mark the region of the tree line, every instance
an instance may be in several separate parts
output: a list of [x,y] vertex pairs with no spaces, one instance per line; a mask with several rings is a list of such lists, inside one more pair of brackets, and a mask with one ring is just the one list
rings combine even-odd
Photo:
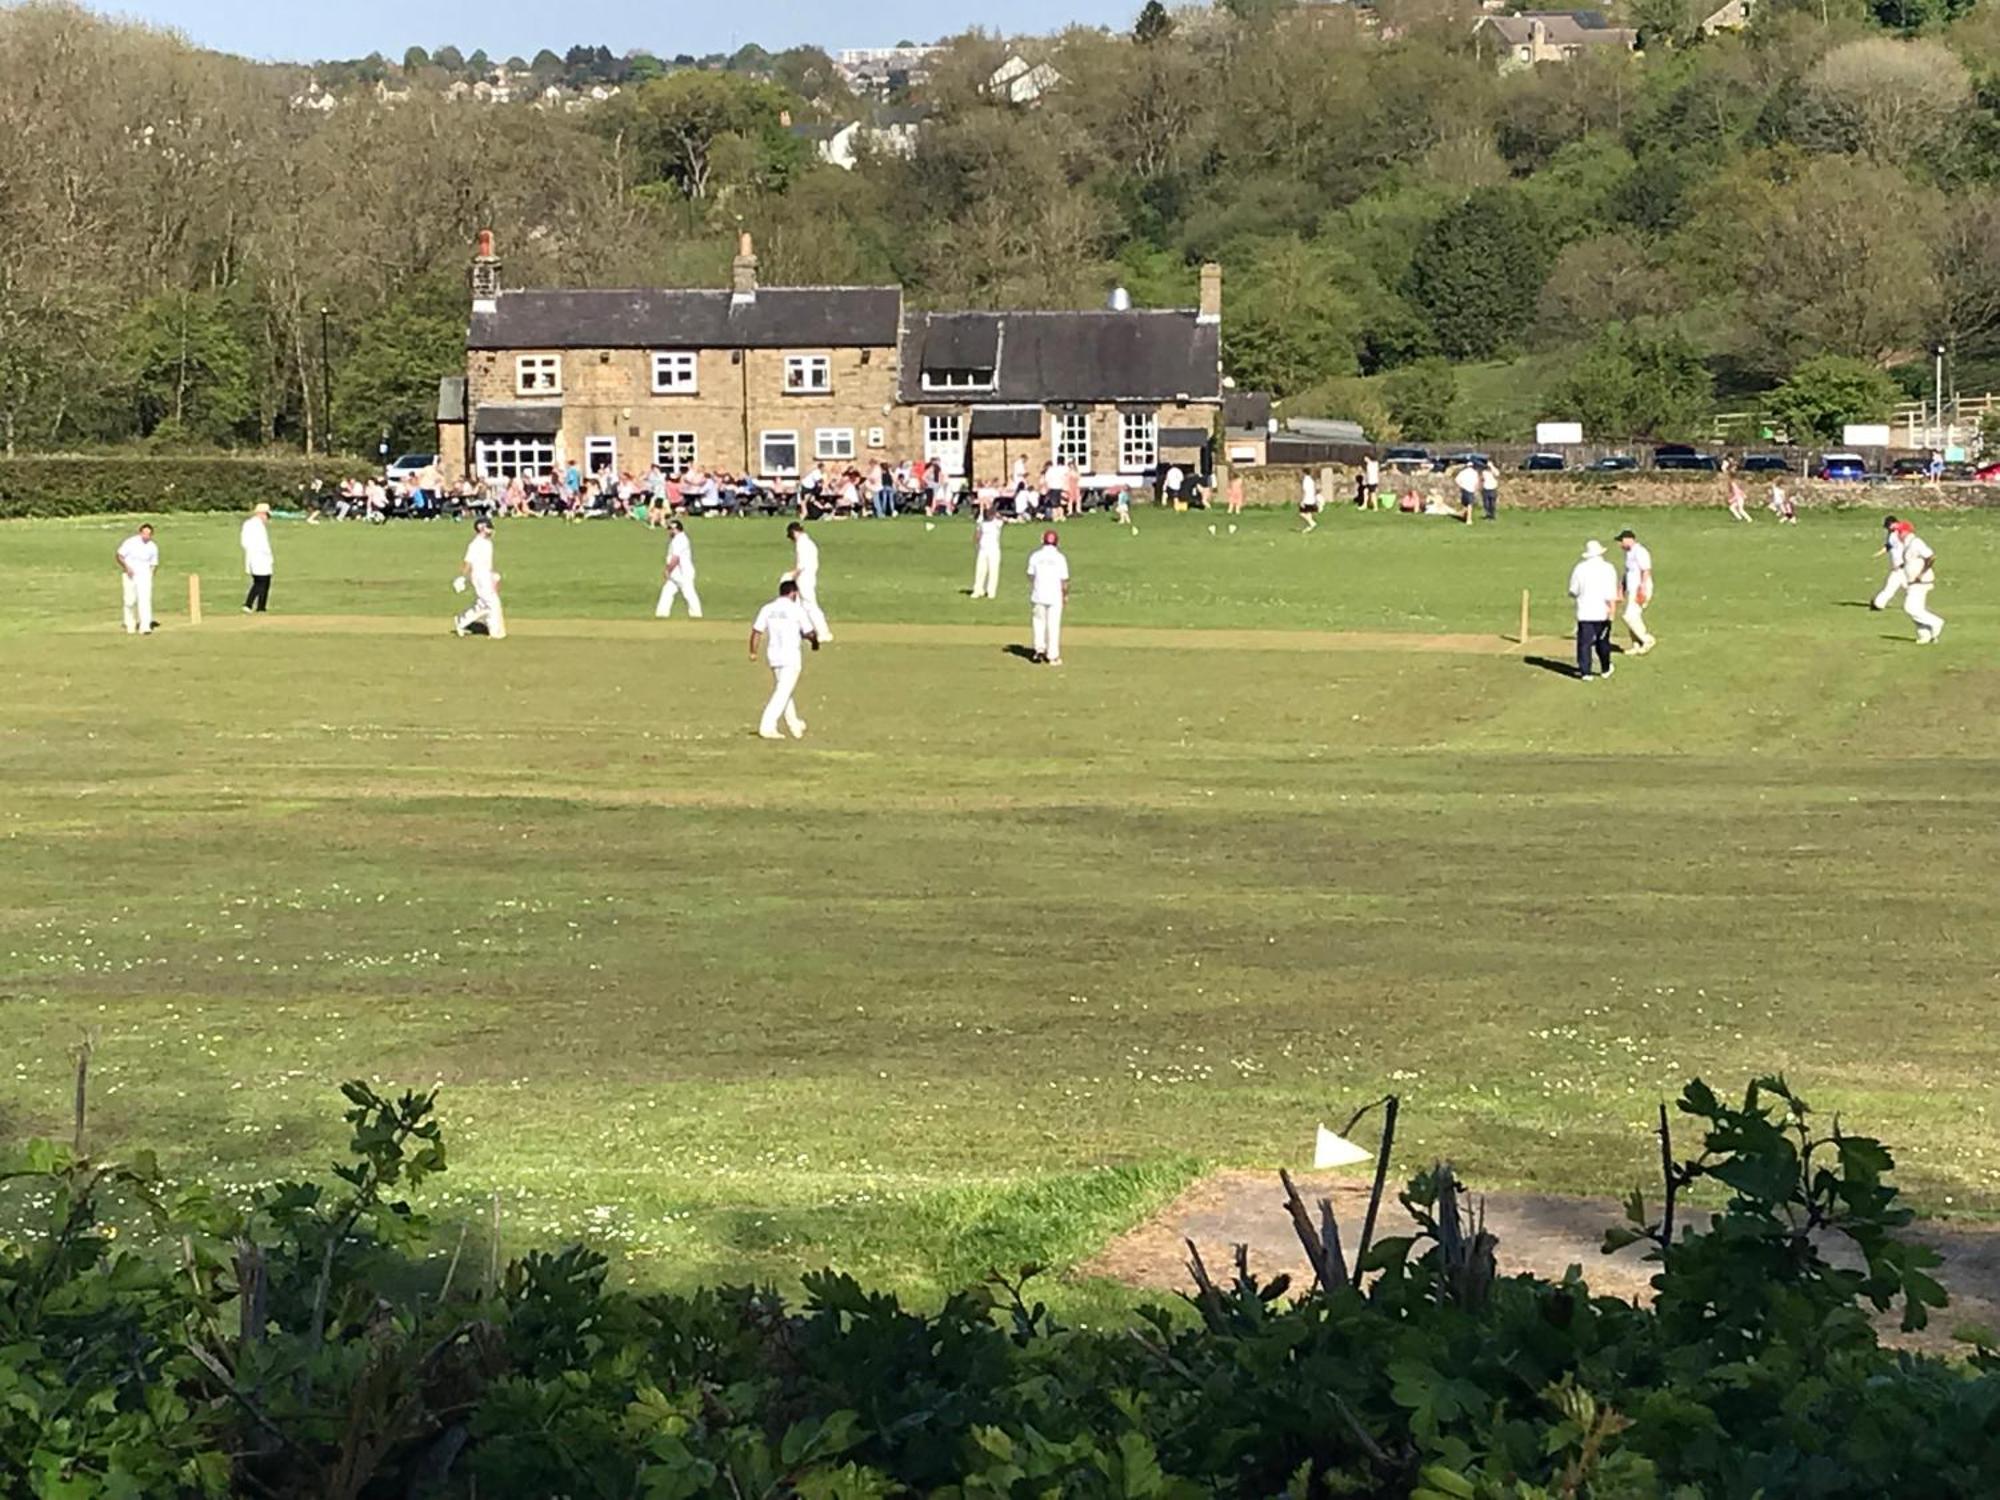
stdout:
[[[1475,361],[1552,372],[1537,400],[1604,433],[1684,432],[1719,400],[1829,416],[1828,385],[1863,405],[1922,388],[1936,344],[1968,387],[2000,368],[2000,11],[1960,0],[1771,0],[1742,34],[1700,36],[1700,4],[1630,0],[1643,48],[1595,47],[1569,63],[1502,72],[1461,0],[1386,0],[1369,10],[1241,0],[1210,10],[1146,10],[1125,34],[1080,29],[1028,44],[976,32],[947,41],[922,92],[928,118],[913,156],[867,155],[852,173],[821,165],[795,127],[861,112],[802,51],[783,66],[665,67],[584,112],[470,103],[419,87],[388,103],[359,88],[325,114],[296,107],[309,70],[256,64],[40,0],[0,14],[0,445],[24,450],[105,444],[371,448],[424,436],[439,375],[459,368],[469,244],[480,226],[499,231],[509,284],[723,284],[736,228],[756,233],[767,281],[904,284],[914,304],[1094,306],[1118,283],[1140,304],[1191,304],[1202,260],[1226,267],[1226,362],[1239,384],[1278,393],[1291,411],[1360,417],[1379,436],[1474,436],[1511,418],[1468,402],[1458,374]],[[1063,82],[1029,107],[996,97],[987,80],[1014,49],[1054,66]]]

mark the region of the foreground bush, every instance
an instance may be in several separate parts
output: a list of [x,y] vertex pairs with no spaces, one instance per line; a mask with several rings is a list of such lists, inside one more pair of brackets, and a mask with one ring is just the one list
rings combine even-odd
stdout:
[[0,518],[63,517],[103,514],[248,510],[261,501],[281,509],[298,505],[306,488],[316,478],[330,486],[347,477],[362,477],[372,471],[362,461],[336,458],[203,456],[191,457],[122,454],[99,456],[28,456],[0,459]]
[[[1330,1208],[1317,1221],[1292,1198],[1316,1285],[1295,1300],[1243,1267],[1223,1286],[1196,1259],[1192,1316],[1149,1311],[1123,1331],[1063,1330],[1016,1279],[997,1278],[926,1315],[832,1273],[808,1277],[802,1308],[749,1288],[655,1297],[606,1289],[606,1262],[586,1249],[531,1254],[498,1273],[470,1271],[461,1238],[444,1271],[426,1276],[413,1255],[430,1230],[404,1196],[446,1164],[431,1096],[386,1097],[348,1084],[353,1158],[331,1184],[281,1183],[230,1209],[199,1188],[168,1193],[149,1161],[107,1165],[37,1142],[14,1155],[0,1181],[40,1206],[40,1232],[0,1247],[0,1497],[513,1497],[872,1496],[1417,1496],[1427,1500],[1560,1496],[1973,1496],[2000,1490],[2000,1360],[1983,1348],[1963,1365],[1881,1349],[1868,1313],[1895,1308],[1913,1329],[1944,1301],[1925,1252],[1903,1244],[1888,1152],[1869,1138],[1814,1134],[1808,1111],[1779,1081],[1763,1080],[1730,1106],[1695,1082],[1679,1102],[1703,1139],[1697,1157],[1667,1162],[1660,1219],[1635,1195],[1622,1238],[1650,1240],[1661,1263],[1654,1309],[1591,1296],[1581,1279],[1504,1278],[1448,1167],[1421,1175],[1402,1197],[1412,1232],[1371,1242],[1365,1226],[1350,1269]],[[1728,1194],[1712,1224],[1693,1229],[1683,1196],[1706,1186]],[[1816,1236],[1843,1234],[1862,1259],[1858,1270],[1830,1266]]]

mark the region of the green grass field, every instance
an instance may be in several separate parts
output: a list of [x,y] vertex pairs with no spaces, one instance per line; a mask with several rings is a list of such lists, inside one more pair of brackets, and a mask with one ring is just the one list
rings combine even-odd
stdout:
[[[1393,1087],[1405,1095],[1403,1167],[1448,1153],[1474,1184],[1622,1190],[1649,1169],[1648,1115],[1685,1078],[1784,1070],[1815,1104],[1888,1138],[1928,1210],[2000,1211],[1997,916],[2000,527],[1977,515],[1928,518],[1950,632],[1920,651],[1903,616],[1856,608],[1880,580],[1878,512],[1731,528],[1719,511],[1636,516],[1659,564],[1658,652],[1587,688],[1531,660],[1568,658],[1565,576],[1585,536],[1612,537],[1617,513],[1512,515],[1492,527],[1337,512],[1309,539],[1276,514],[1213,537],[1206,517],[1142,514],[1138,536],[1097,518],[1065,530],[1076,578],[1065,670],[1036,669],[1008,651],[1026,632],[1024,531],[1008,534],[1006,598],[974,605],[966,529],[911,521],[823,527],[823,596],[839,640],[807,666],[804,744],[763,744],[751,733],[769,678],[744,658],[746,622],[789,559],[780,522],[697,524],[706,623],[652,621],[661,537],[634,524],[509,523],[499,536],[511,638],[452,639],[458,526],[277,526],[276,615],[243,619],[233,517],[162,522],[164,630],[145,640],[119,633],[111,521],[0,527],[0,1019],[0,1133],[65,1130],[72,1046],[95,1034],[94,1135],[245,1183],[316,1166],[338,1146],[341,1077],[441,1085],[454,1154],[443,1210],[477,1212],[497,1188],[511,1239],[583,1233],[648,1280],[791,1275],[826,1261],[921,1294],[1030,1257],[1070,1264],[1209,1165],[1298,1163],[1314,1129]],[[1509,643],[1522,588],[1533,590],[1540,641]],[[207,581],[208,623],[183,623],[187,571]]]

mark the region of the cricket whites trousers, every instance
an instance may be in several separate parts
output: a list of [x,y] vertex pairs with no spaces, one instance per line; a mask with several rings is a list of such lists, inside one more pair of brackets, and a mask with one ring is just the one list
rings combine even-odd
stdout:
[[1032,629],[1033,649],[1036,655],[1053,662],[1061,660],[1061,631],[1064,606],[1062,602],[1050,604],[1033,604],[1032,609]]
[[127,633],[148,632],[154,628],[153,597],[154,573],[149,569],[141,569],[122,577],[123,605],[123,628]]
[[461,635],[474,624],[484,622],[490,638],[497,639],[505,637],[504,618],[496,580],[475,578],[472,583],[474,604],[456,618],[455,627]]
[[664,582],[656,608],[656,618],[665,619],[671,617],[673,601],[677,595],[685,599],[690,618],[700,619],[703,615],[703,609],[696,589],[694,575],[689,575],[684,579],[677,575]]
[[1643,611],[1644,607],[1635,599],[1628,596],[1623,619],[1630,632],[1635,645],[1643,648],[1650,647],[1653,639],[1646,628]]
[[823,644],[832,640],[829,624],[817,601],[817,570],[795,575],[799,603],[805,609],[812,624],[814,633]]
[[773,665],[771,669],[774,681],[773,691],[762,716],[758,733],[765,737],[777,737],[780,718],[795,739],[802,736],[806,726],[794,706],[793,699],[802,671],[802,663],[792,663],[783,666]]
[[1881,589],[1872,601],[1871,607],[1877,610],[1885,609],[1906,586],[1907,580],[1900,569],[1892,567]]
[[997,598],[1001,559],[1001,553],[996,549],[979,548],[977,552],[972,598]]
[[1904,607],[1906,613],[1917,626],[1919,641],[1928,640],[1940,630],[1946,621],[1932,612],[1927,605],[1933,583],[1907,583],[1905,591]]

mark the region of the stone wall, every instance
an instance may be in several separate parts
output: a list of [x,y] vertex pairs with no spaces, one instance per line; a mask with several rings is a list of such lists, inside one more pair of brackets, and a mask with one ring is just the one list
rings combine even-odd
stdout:
[[[1529,474],[1501,470],[1500,505],[1514,509],[1720,507],[1726,504],[1726,478],[1715,474],[1664,475],[1650,472],[1633,475]],[[2000,486],[1948,485],[1935,489],[1920,483],[1875,484],[1823,483],[1791,476],[1787,483],[1803,507],[1844,506],[1877,509],[1961,509],[2000,506]],[[1239,469],[1250,504],[1297,506],[1304,466],[1284,465]],[[1384,471],[1383,490],[1398,492],[1412,484],[1425,496],[1439,495],[1455,502],[1456,488],[1451,474],[1427,473],[1406,477]],[[1352,500],[1354,469],[1333,465],[1333,486],[1325,498],[1329,507]],[[1744,477],[1753,514],[1765,504],[1769,482],[1765,475]]]

